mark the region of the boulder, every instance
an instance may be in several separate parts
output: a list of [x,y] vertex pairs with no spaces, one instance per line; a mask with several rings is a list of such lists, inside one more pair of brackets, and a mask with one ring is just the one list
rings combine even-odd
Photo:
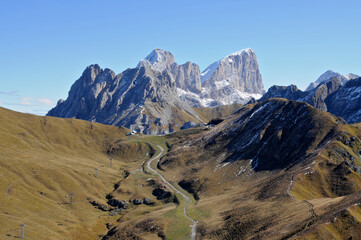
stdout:
[[148,198],[144,198],[143,201],[144,204],[147,205],[154,205],[154,201],[152,199]]
[[134,205],[139,205],[143,203],[143,200],[141,199],[133,199],[132,202]]

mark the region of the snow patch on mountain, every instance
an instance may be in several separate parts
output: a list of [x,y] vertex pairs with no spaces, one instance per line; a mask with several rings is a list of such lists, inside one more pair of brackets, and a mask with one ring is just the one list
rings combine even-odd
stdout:
[[202,83],[210,78],[211,78],[211,77],[214,73],[215,72],[216,72],[221,62],[221,60],[217,61],[213,63],[209,66],[200,74],[201,78],[201,81]]

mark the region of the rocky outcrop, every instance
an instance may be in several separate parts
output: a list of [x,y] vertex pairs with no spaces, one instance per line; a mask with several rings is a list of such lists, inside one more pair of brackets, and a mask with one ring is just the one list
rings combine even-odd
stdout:
[[111,206],[114,207],[122,209],[127,209],[129,206],[128,202],[124,200],[113,199],[109,199],[107,203]]
[[154,201],[150,198],[144,198],[143,201],[144,204],[147,205],[154,205]]
[[152,193],[157,199],[158,200],[169,199],[172,195],[172,193],[171,192],[166,190],[166,188],[159,186],[160,187],[155,188]]
[[143,203],[143,199],[133,199],[132,202],[134,205],[139,205]]

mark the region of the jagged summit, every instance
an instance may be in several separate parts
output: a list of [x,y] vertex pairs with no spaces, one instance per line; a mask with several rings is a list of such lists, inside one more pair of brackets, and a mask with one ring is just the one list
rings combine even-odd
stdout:
[[207,99],[215,99],[209,105],[223,105],[235,102],[243,104],[247,102],[252,98],[259,99],[264,92],[264,89],[260,72],[258,66],[256,54],[250,47],[231,54],[211,64],[201,73],[202,91],[202,98]]

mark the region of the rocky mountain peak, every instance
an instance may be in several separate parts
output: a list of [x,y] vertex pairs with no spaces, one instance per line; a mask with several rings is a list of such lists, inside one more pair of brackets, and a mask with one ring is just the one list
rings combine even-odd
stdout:
[[156,48],[144,59],[140,61],[137,67],[145,66],[147,67],[151,66],[152,67],[157,71],[161,72],[169,68],[169,66],[175,63],[174,56],[168,51]]
[[243,104],[249,101],[252,97],[256,99],[260,98],[264,92],[264,89],[262,81],[262,77],[260,73],[255,52],[250,47],[231,54],[213,63],[202,72],[201,75],[202,89],[203,87],[202,96],[203,98],[214,99],[215,105],[221,105],[233,103],[235,102]]
[[95,80],[99,73],[100,73],[104,70],[97,64],[93,64],[86,67],[86,68],[83,72],[81,78],[82,78],[90,83],[91,83]]
[[202,83],[211,78],[213,75],[218,69],[218,68],[222,62],[228,62],[226,61],[233,63],[233,58],[237,57],[235,56],[240,56],[245,55],[254,57],[256,56],[254,50],[250,48],[246,48],[248,49],[243,49],[241,50],[228,55],[221,59],[213,63],[206,68],[201,74],[201,81]]

